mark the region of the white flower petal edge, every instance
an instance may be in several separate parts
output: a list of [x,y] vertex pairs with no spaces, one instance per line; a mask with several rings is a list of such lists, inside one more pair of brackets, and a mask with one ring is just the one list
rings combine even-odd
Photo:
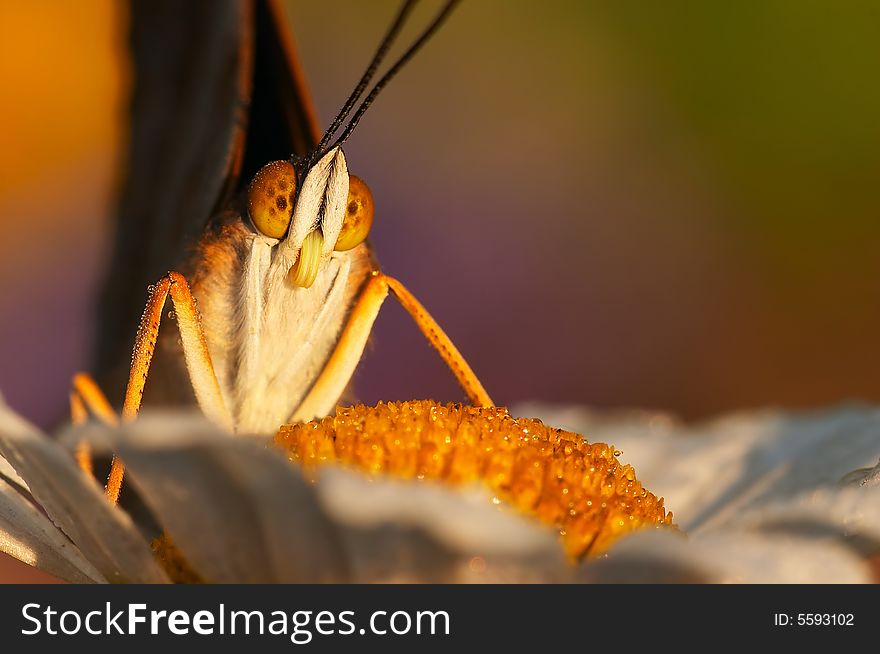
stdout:
[[[17,474],[12,466],[0,455],[0,477],[6,480],[10,484],[26,493],[30,492],[25,481]],[[2,396],[0,396],[0,403],[2,403]]]
[[588,580],[604,583],[864,583],[870,580],[870,569],[843,544],[745,532],[714,532],[691,538],[673,532],[643,531],[624,538],[601,560],[587,568]]
[[27,564],[72,583],[86,583],[105,582],[104,578],[83,556],[76,546],[12,486],[0,478],[0,550]]
[[138,582],[151,583],[167,581],[167,577],[156,564],[150,550],[127,514],[110,505],[96,483],[79,470],[68,452],[12,411],[0,397],[0,453],[27,484],[34,497],[44,509],[53,523],[73,541],[87,560],[110,582]]
[[354,577],[361,582],[565,582],[576,578],[576,569],[566,562],[557,532],[503,504],[495,505],[490,495],[481,487],[454,488],[437,483],[366,476],[358,472],[329,467],[316,470],[316,492],[323,507],[338,524],[351,560]]
[[876,466],[872,467],[857,469],[846,475],[840,482],[843,484],[858,486],[863,486],[876,487],[880,486],[880,461]]
[[126,464],[128,479],[194,569],[208,581],[223,583],[291,583],[345,581],[349,576],[336,528],[320,509],[311,487],[280,453],[269,448],[267,440],[225,434],[199,414],[188,412],[144,412],[138,420],[113,431],[96,426],[70,433],[66,439],[86,436],[95,446],[116,450]]

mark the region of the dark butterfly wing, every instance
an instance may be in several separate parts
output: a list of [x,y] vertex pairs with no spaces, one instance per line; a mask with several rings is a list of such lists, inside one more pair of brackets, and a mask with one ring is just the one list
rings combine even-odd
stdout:
[[259,168],[269,161],[289,158],[291,154],[306,155],[313,150],[322,136],[295,49],[293,39],[279,2],[257,2],[255,18],[257,35],[255,64],[253,72],[253,93],[241,180],[250,180]]
[[112,256],[100,303],[96,351],[98,376],[108,383],[117,383],[127,367],[136,327],[146,299],[146,287],[180,264],[210,218],[264,162],[310,151],[320,137],[295,54],[292,39],[279,4],[269,0],[231,0],[187,2],[176,0],[132,0],[130,38],[134,87],[125,170],[120,189]]

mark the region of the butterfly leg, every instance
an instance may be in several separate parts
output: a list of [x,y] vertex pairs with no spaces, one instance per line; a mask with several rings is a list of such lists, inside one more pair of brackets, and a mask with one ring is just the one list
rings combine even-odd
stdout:
[[[92,377],[85,373],[77,373],[73,378],[70,396],[71,420],[74,425],[80,425],[86,422],[90,411],[104,424],[110,426],[118,426],[118,418],[106,397]],[[94,476],[91,449],[88,443],[84,441],[78,445],[75,455],[79,467],[90,476]],[[120,462],[115,456],[111,465],[111,471],[105,491],[111,499],[118,497],[118,484],[121,484]]]
[[[154,286],[140,323],[135,341],[122,411],[122,422],[134,420],[141,406],[141,400],[155,350],[165,301],[170,296],[175,311],[186,365],[199,406],[208,418],[228,429],[232,430],[232,422],[223,399],[199,319],[199,314],[188,285],[180,273],[170,272]],[[114,504],[118,501],[125,469],[121,459],[114,456],[106,489],[107,496]],[[71,412],[75,422],[84,412],[77,402],[71,399]],[[88,404],[90,397],[96,397],[91,391],[84,393],[77,389]],[[102,403],[97,401],[96,406],[101,407]],[[102,402],[109,408],[106,399]],[[92,409],[100,417],[101,413]]]
[[[171,272],[154,286],[140,323],[136,338],[129,378],[122,410],[122,421],[129,421],[135,418],[139,410],[147,376],[154,352],[165,301],[169,295],[177,315],[186,364],[198,403],[208,418],[228,429],[232,430],[232,420],[225,406],[201,326],[198,312],[187,283],[180,273]],[[74,376],[74,391],[71,395],[71,413],[74,424],[80,424],[87,419],[86,405],[105,424],[118,425],[118,419],[97,384],[86,375]],[[109,499],[115,504],[118,500],[124,475],[124,463],[114,455],[105,491]],[[85,445],[77,449],[77,459],[83,471],[92,472],[91,453]]]
[[468,396],[472,403],[478,406],[493,406],[492,400],[469,365],[450,339],[427,311],[400,282],[377,271],[364,288],[341,335],[336,348],[315,384],[292,417],[292,422],[302,422],[326,415],[332,411],[350,379],[360,359],[375,320],[384,301],[390,292],[410,315],[428,341],[438,352]]
[[232,419],[225,405],[220,386],[215,373],[197,308],[189,287],[183,276],[171,271],[154,286],[140,323],[136,337],[129,378],[122,410],[122,421],[129,421],[135,418],[139,410],[146,380],[155,349],[162,313],[166,298],[170,295],[175,313],[183,347],[185,361],[196,399],[203,413],[212,421],[232,432]]

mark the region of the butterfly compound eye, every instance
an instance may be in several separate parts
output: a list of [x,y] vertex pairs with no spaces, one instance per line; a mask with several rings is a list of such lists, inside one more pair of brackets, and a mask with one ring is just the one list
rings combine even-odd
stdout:
[[335,251],[341,251],[350,250],[364,241],[369,233],[373,221],[374,211],[374,205],[372,195],[366,183],[357,176],[349,175],[349,192],[342,229],[335,245]]
[[286,232],[291,220],[296,192],[296,171],[289,161],[274,161],[263,166],[254,177],[248,189],[247,195],[248,213],[255,227],[264,235],[278,239],[282,238]]

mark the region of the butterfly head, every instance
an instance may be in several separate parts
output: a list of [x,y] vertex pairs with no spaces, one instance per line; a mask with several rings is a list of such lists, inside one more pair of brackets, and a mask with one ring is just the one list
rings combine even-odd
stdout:
[[289,161],[275,161],[263,166],[253,179],[248,189],[248,211],[252,224],[259,233],[280,241],[280,245],[295,258],[287,277],[293,285],[307,288],[313,283],[322,262],[327,260],[333,252],[353,249],[367,238],[373,221],[374,207],[372,196],[368,186],[359,178],[348,173],[345,157],[340,147],[334,147],[324,155],[301,176],[302,180],[299,185],[296,167]]
[[313,283],[322,262],[328,260],[332,252],[353,249],[366,239],[373,221],[374,207],[370,190],[360,178],[349,174],[341,146],[349,137],[378,94],[436,31],[460,0],[449,0],[419,37],[375,84],[368,93],[368,87],[414,6],[416,0],[406,0],[357,85],[313,151],[305,158],[294,157],[289,161],[275,161],[265,165],[253,179],[248,190],[248,211],[252,224],[259,233],[280,241],[279,245],[284,251],[284,261],[292,261],[287,278],[293,285],[307,288]]

